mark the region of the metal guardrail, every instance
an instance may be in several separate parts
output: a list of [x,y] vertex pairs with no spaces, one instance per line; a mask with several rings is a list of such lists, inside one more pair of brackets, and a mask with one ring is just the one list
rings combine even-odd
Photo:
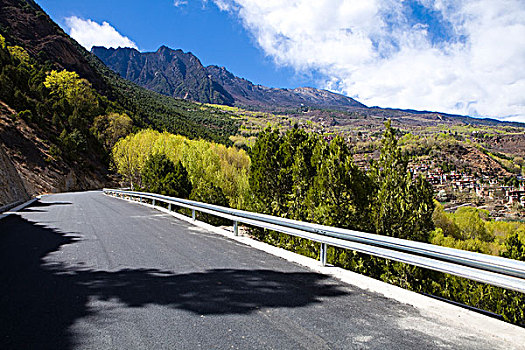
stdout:
[[20,200],[18,201],[17,201],[0,206],[0,213],[2,213],[11,209],[19,205],[20,204],[24,203],[24,201]]
[[525,262],[429,244],[385,236],[315,224],[251,212],[233,209],[199,202],[149,193],[111,189],[103,189],[105,194],[124,198],[135,199],[142,203],[145,199],[151,200],[154,207],[157,202],[167,203],[169,211],[174,205],[192,210],[192,217],[195,221],[196,211],[219,216],[233,221],[234,234],[238,236],[238,224],[242,223],[253,226],[272,230],[311,240],[321,243],[320,262],[326,266],[327,245],[354,250],[360,252],[458,276],[525,293]]

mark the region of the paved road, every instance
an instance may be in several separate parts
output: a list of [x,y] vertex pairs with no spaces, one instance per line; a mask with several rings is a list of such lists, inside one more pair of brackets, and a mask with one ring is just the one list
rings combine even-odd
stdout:
[[0,349],[328,349],[431,349],[436,348],[493,349],[496,345],[468,334],[454,335],[454,340],[445,332],[422,332],[406,325],[423,321],[417,310],[411,307],[337,281],[286,261],[203,230],[152,209],[105,196],[98,192],[47,195],[38,202],[19,213],[0,220]]

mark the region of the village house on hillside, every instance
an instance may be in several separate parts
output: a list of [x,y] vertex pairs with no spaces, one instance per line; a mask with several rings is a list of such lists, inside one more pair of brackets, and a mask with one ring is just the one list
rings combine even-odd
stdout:
[[[433,166],[432,162],[425,161],[411,166],[411,172],[415,177],[419,174],[423,175],[434,188],[436,194],[436,198],[442,202],[450,202],[454,207],[469,202],[464,198],[470,198],[470,201],[488,208],[494,208],[491,212],[493,217],[506,216],[517,209],[525,207],[525,178],[522,176],[516,176],[516,181],[513,180],[514,185],[504,185],[504,179],[495,176],[483,175],[479,177],[455,171],[445,173],[441,168]],[[520,216],[525,216],[523,209]]]

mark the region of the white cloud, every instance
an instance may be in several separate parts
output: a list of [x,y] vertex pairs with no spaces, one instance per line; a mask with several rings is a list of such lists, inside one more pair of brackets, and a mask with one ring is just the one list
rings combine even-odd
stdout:
[[188,1],[186,0],[174,0],[173,5],[176,7],[180,7],[188,4]]
[[320,86],[356,97],[365,104],[389,107],[421,109],[513,120],[525,122],[525,3],[521,0],[418,0],[419,6],[426,6],[426,11],[442,21],[446,36],[441,32],[435,38],[435,22],[425,21],[425,17],[415,18],[406,12],[408,1],[386,0],[287,0],[213,0],[219,9],[235,14],[252,34],[260,47],[279,64],[293,67],[301,72],[316,71],[324,77]]
[[65,18],[66,24],[70,30],[69,35],[87,49],[90,50],[92,46],[103,46],[108,48],[129,47],[138,49],[137,45],[127,37],[122,35],[113,27],[108,23],[104,21],[102,25],[89,19],[85,20],[74,16]]

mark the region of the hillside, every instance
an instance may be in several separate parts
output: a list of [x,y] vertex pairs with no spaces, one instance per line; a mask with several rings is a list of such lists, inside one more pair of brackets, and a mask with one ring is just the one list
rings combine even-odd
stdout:
[[437,165],[448,164],[459,171],[482,175],[491,175],[504,178],[519,173],[525,154],[525,124],[455,116],[437,113],[414,113],[397,110],[387,114],[383,110],[367,109],[347,111],[306,108],[287,109],[280,113],[250,111],[235,107],[222,106],[221,108],[237,118],[241,125],[239,134],[230,138],[238,147],[251,146],[257,135],[269,125],[279,129],[283,132],[290,129],[295,125],[308,131],[322,135],[327,139],[331,139],[336,135],[342,135],[354,148],[355,156],[364,167],[367,160],[378,156],[379,141],[387,119],[391,119],[392,125],[403,135],[403,144],[407,152],[414,157],[414,162],[431,160]]
[[64,69],[77,72],[81,78],[86,78],[100,94],[106,96],[112,101],[116,101],[129,111],[132,118],[137,126],[151,126],[159,129],[182,134],[191,137],[199,137],[220,142],[227,142],[227,135],[237,132],[235,122],[216,110],[202,109],[197,105],[181,100],[167,99],[163,96],[146,89],[142,89],[126,80],[121,78],[85,49],[72,39],[55,23],[48,16],[33,0],[0,0],[0,32],[10,44],[22,46],[32,57],[41,64],[46,63],[56,69]]
[[223,86],[226,91],[234,98],[235,105],[265,110],[280,110],[284,108],[294,108],[305,106],[319,108],[334,108],[338,109],[357,108],[367,107],[352,98],[343,95],[309,87],[305,87],[290,89],[271,88],[260,85],[255,85],[251,82],[245,79],[237,77],[231,73],[224,67],[212,66],[206,67],[207,72],[214,81]]
[[[114,140],[135,128],[150,127],[159,130],[164,130],[194,138],[201,138],[229,144],[229,137],[237,132],[237,122],[229,115],[215,108],[167,97],[140,87],[118,76],[61,30],[33,0],[0,0],[0,107],[0,141],[2,161],[10,180],[1,187],[0,206],[12,201],[23,200],[25,196],[48,192],[90,189],[112,184],[109,162],[110,147]],[[15,183],[24,185],[15,191],[10,187]]]
[[82,54],[83,48],[73,40],[57,25],[47,15],[33,0],[0,0],[0,32],[8,41],[24,48],[29,54],[40,62],[52,62],[57,69],[65,69],[76,72],[82,77],[90,81],[97,90],[107,90],[103,77],[92,67],[87,57]]
[[324,90],[309,88],[286,89],[272,88],[254,84],[247,80],[236,76],[223,67],[213,66],[204,67],[198,58],[190,52],[185,53],[181,50],[175,50],[162,46],[155,52],[142,52],[129,48],[108,49],[103,47],[93,47],[92,52],[97,56],[109,67],[123,77],[148,89],[170,96],[206,103],[240,106],[265,110],[274,110],[304,106],[324,108],[336,108],[365,107],[364,105],[351,98]]
[[31,196],[44,193],[58,192],[100,188],[106,185],[111,185],[112,181],[108,176],[107,167],[103,159],[96,157],[89,157],[85,155],[78,155],[78,159],[74,161],[57,156],[53,156],[49,149],[58,143],[53,136],[49,134],[51,130],[37,126],[23,119],[9,107],[0,102],[0,165],[2,191],[0,191],[0,206],[27,199]]

